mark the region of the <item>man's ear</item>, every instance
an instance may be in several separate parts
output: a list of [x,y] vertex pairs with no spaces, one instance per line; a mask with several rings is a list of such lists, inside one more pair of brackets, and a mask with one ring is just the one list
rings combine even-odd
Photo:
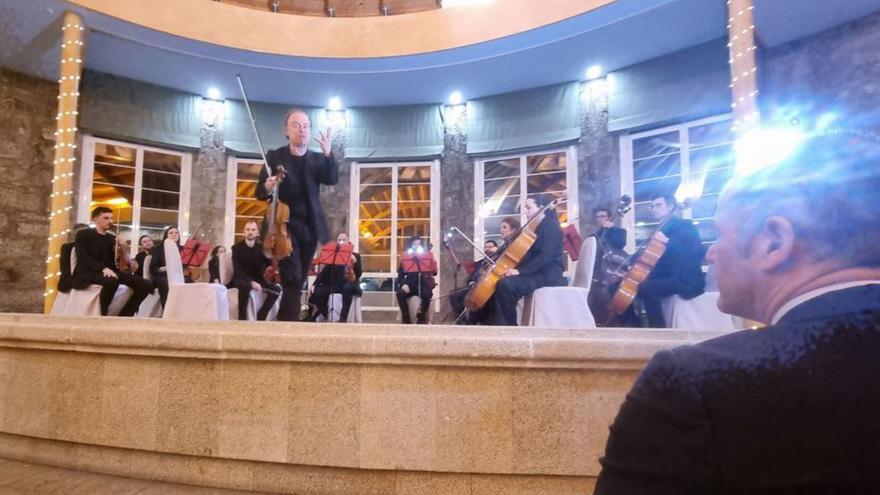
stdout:
[[755,237],[752,246],[755,251],[756,261],[760,270],[766,272],[771,272],[779,270],[791,263],[794,252],[795,238],[794,227],[788,219],[780,216],[770,216],[764,222],[761,229]]

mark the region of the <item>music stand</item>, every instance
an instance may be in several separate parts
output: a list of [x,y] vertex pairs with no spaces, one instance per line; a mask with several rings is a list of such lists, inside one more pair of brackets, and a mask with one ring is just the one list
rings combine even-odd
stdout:
[[573,261],[577,261],[579,257],[579,252],[582,244],[582,240],[574,225],[570,224],[562,229],[563,237],[563,243],[564,249],[569,255]]
[[181,255],[181,259],[184,266],[197,267],[201,267],[208,258],[212,245],[208,242],[199,240],[195,238],[190,238],[184,245]]
[[322,247],[317,260],[317,265],[333,265],[337,266],[342,265],[348,265],[353,252],[353,244],[349,243],[340,244],[335,241],[330,241]]
[[402,255],[401,259],[401,263],[404,273],[427,273],[434,274],[437,270],[437,265],[432,253],[429,252],[425,253],[407,253]]

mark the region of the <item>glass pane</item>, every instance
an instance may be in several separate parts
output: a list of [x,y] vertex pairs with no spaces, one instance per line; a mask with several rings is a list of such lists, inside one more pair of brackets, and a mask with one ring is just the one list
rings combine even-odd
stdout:
[[712,218],[714,215],[717,203],[718,195],[713,195],[711,196],[704,196],[697,200],[691,203],[691,212],[694,219],[701,219]]
[[135,171],[134,167],[111,165],[95,162],[93,176],[93,181],[107,184],[122,185],[130,187],[134,187]]
[[566,155],[562,152],[549,154],[532,156],[527,157],[527,173],[532,173],[566,170]]
[[391,219],[385,219],[380,220],[376,219],[360,219],[358,232],[359,231],[361,237],[366,239],[380,237],[386,237],[391,235]]
[[262,219],[264,216],[267,209],[267,202],[258,200],[248,199],[236,199],[236,216],[240,216],[253,217]]
[[734,135],[731,129],[733,123],[729,120],[725,120],[720,122],[694,127],[689,129],[689,142],[691,149],[701,147],[711,146],[726,143],[732,143],[734,140]]
[[361,254],[362,269],[367,272],[383,272],[388,273],[392,272],[390,255],[367,255]]
[[393,278],[380,278],[361,278],[361,289],[365,291],[377,291],[388,292],[393,291]]
[[730,179],[733,173],[734,168],[726,168],[728,169],[717,170],[710,172],[704,177],[702,174],[692,175],[691,180],[697,183],[701,180],[703,181],[703,185],[702,194],[716,194],[720,192],[724,186]]
[[420,220],[398,219],[397,231],[398,241],[398,247],[401,248],[406,244],[409,237],[417,235],[425,239],[429,238],[430,230],[430,220]]
[[156,210],[148,208],[141,208],[141,220],[140,225],[142,229],[152,229],[160,232],[159,239],[161,239],[161,231],[168,226],[173,225],[177,225],[178,221],[178,212],[176,211]]
[[154,208],[176,211],[179,207],[179,194],[177,193],[143,190],[141,200],[141,207]]
[[710,148],[706,148],[690,152],[690,172],[697,172],[709,170],[713,170],[731,167],[734,165],[734,154],[732,145],[724,145]]
[[237,180],[251,180],[255,181],[259,180],[259,175],[264,166],[260,163],[248,163],[238,162],[238,169]]
[[486,216],[490,215],[519,216],[520,202],[520,197],[516,195],[507,197],[500,201],[492,199],[483,203],[480,213]]
[[633,163],[634,167],[633,173],[635,181],[673,175],[681,173],[680,154],[674,154],[660,157],[652,158]]
[[679,152],[680,148],[678,130],[665,134],[634,139],[632,143],[633,151],[633,159],[637,159],[664,154]]
[[143,160],[144,160],[143,165],[145,170],[173,173],[179,175],[181,172],[181,168],[182,156],[174,155],[152,151],[144,151]]
[[360,205],[360,218],[365,219],[383,219],[390,220],[391,216],[391,202],[362,202]]
[[[507,216],[489,216],[484,219],[483,227],[483,231],[484,239],[488,239],[492,237],[500,238],[500,227],[502,220]],[[514,216],[518,222],[520,221],[520,217],[518,214]]]
[[547,174],[527,176],[527,194],[554,191],[564,191],[566,188],[566,172],[555,172]]
[[391,237],[378,238],[368,237],[370,238],[361,237],[359,244],[359,253],[362,255],[386,255],[384,256],[390,255],[391,243]]
[[239,181],[236,185],[236,196],[239,198],[256,198],[256,190],[257,182],[243,182]]
[[430,166],[399,166],[398,184],[413,183],[430,183],[431,171]]
[[147,189],[154,189],[172,192],[180,192],[180,175],[167,174],[145,170],[144,170],[142,178],[143,182],[143,187]]
[[663,177],[656,180],[651,180],[634,183],[634,189],[636,201],[640,203],[645,202],[645,209],[647,205],[656,195],[665,194],[669,194],[674,195],[680,184],[681,180],[680,176]]
[[122,204],[133,204],[134,190],[132,187],[106,185],[102,184],[93,184],[92,193],[92,207],[97,206],[107,206],[113,208]]
[[520,162],[519,157],[505,160],[486,162],[484,164],[484,179],[489,179],[507,177],[519,177],[520,173]]
[[403,201],[398,203],[398,208],[397,213],[399,219],[406,218],[430,218],[430,201]]
[[495,180],[484,181],[484,198],[488,198],[500,196],[506,196],[512,194],[518,195],[520,191],[520,177],[513,177],[515,178],[510,178]]
[[118,164],[131,166],[135,166],[136,151],[134,148],[113,144],[109,144],[101,142],[96,142],[95,147],[95,161],[112,164]]
[[391,201],[392,197],[391,185],[371,186],[364,186],[362,185],[360,189],[360,194],[359,199],[362,201]]
[[415,200],[430,201],[430,185],[406,185],[398,187],[398,193],[397,197],[398,201],[406,201]]
[[360,181],[362,186],[377,184],[386,184],[390,185],[392,182],[392,169],[389,167],[373,168],[362,167],[360,170]]

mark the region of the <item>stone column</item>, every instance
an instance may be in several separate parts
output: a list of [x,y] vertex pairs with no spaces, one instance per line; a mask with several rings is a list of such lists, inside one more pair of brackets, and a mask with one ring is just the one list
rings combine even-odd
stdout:
[[44,312],[49,312],[55,299],[58,279],[60,272],[60,249],[62,244],[66,242],[70,231],[70,216],[69,212],[72,208],[73,190],[73,167],[75,159],[79,88],[82,70],[82,59],[86,34],[82,19],[78,14],[69,11],[64,14],[63,19],[57,120],[51,200],[50,207],[47,267],[45,286]]
[[226,208],[226,182],[227,164],[224,142],[225,102],[204,98],[201,105],[200,140],[200,149],[192,170],[190,201],[190,217],[188,227],[189,235],[200,228],[199,232],[204,235],[206,240],[215,245],[223,242]]
[[[610,208],[613,212],[621,192],[619,145],[617,137],[608,132],[608,107],[609,89],[607,77],[586,82],[582,85],[581,104],[581,138],[577,152],[578,161],[579,213],[578,225],[583,238],[594,230],[593,210],[598,207]],[[633,236],[631,228],[628,236]]]
[[759,113],[757,103],[758,88],[757,81],[755,30],[753,15],[754,5],[754,0],[727,0],[728,13],[729,59],[731,78],[732,107],[734,118],[734,130],[740,137],[759,124]]

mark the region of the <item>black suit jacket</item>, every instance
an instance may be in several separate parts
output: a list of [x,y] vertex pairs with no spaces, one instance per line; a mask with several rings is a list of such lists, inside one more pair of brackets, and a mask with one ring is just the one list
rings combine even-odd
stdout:
[[627,396],[611,429],[595,494],[702,494],[880,494],[880,284],[834,291],[805,302],[787,313],[777,324],[762,329],[737,332],[694,345],[658,352],[650,361]]
[[233,282],[239,284],[243,283],[248,284],[255,281],[262,285],[266,285],[263,275],[267,266],[269,266],[270,262],[263,253],[263,246],[259,241],[255,242],[254,247],[249,249],[244,240],[242,240],[232,246],[233,278]]
[[[321,153],[308,150],[305,156],[305,170],[303,176],[305,180],[305,187],[308,194],[307,205],[309,212],[309,230],[313,241],[323,244],[329,239],[329,233],[319,195],[321,184],[328,185],[335,185],[338,181],[338,164],[332,154],[328,157]],[[292,156],[289,146],[285,146],[269,151],[266,158],[270,167],[274,170],[278,164],[284,165],[289,176],[296,173],[291,167]],[[265,190],[264,183],[268,176],[265,167],[261,171],[256,192],[257,199],[266,200],[272,192]],[[283,185],[280,189],[280,199],[289,205],[293,198],[287,197]],[[296,232],[296,227],[292,225],[291,232]]]
[[689,220],[673,217],[664,226],[661,230],[669,239],[666,249],[644,284],[658,287],[657,294],[670,295],[676,294],[686,299],[695,297],[703,293],[705,288],[705,276],[702,270],[702,262],[705,256],[698,231],[695,225]]
[[81,230],[76,234],[74,244],[77,261],[76,267],[72,275],[72,289],[85,289],[91,284],[92,276],[96,274],[100,275],[105,268],[117,271],[115,263],[115,255],[116,237],[109,233],[101,235],[93,228]]
[[562,279],[565,266],[565,261],[563,249],[563,234],[554,210],[547,210],[544,219],[534,228],[536,237],[535,241],[515,268],[523,275],[530,275],[539,274],[548,279]]
[[625,250],[627,239],[627,234],[625,229],[615,226],[608,228],[603,227],[597,230],[595,235],[599,241],[606,245],[609,250]]
[[61,274],[58,281],[57,287],[57,291],[67,293],[72,289],[73,283],[71,268],[71,254],[74,247],[74,241],[61,245],[60,254],[60,270]]

